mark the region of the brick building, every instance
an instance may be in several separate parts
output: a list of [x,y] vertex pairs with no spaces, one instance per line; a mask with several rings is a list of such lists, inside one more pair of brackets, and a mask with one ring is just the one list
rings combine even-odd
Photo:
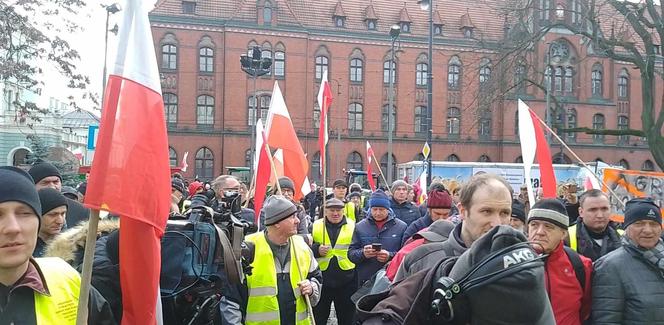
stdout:
[[[367,0],[363,1],[339,0],[161,0],[150,16],[162,80],[172,164],[181,160],[184,153],[189,151],[191,168],[184,176],[208,179],[224,172],[226,166],[247,166],[251,156],[251,130],[255,115],[265,119],[274,82],[279,83],[304,150],[312,164],[310,179],[318,180],[318,116],[316,98],[322,71],[328,69],[334,97],[329,119],[328,171],[329,179],[341,177],[343,168],[365,169],[365,140],[370,141],[382,165],[387,166],[387,112],[390,59],[389,27],[397,23],[401,28],[394,67],[395,105],[394,161],[398,163],[417,160],[426,137],[428,12],[420,9],[416,1]],[[553,29],[531,49],[529,66],[502,67],[498,60],[501,44],[513,28],[498,9],[502,0],[462,1],[438,0],[434,12],[433,90],[433,160],[515,162],[521,158],[516,125],[516,97],[523,98],[544,119],[546,106],[544,92],[535,85],[516,87],[494,98],[484,94],[484,83],[538,74],[524,70],[542,71],[540,80],[551,83],[554,98],[565,108],[555,118],[568,127],[607,128],[640,128],[640,74],[629,65],[594,53],[590,42],[563,29]],[[572,147],[585,161],[600,160],[634,169],[656,169],[644,140],[633,137],[599,136],[578,133],[564,135]],[[253,101],[253,79],[241,70],[239,57],[256,45],[274,60],[271,74],[258,78],[256,85],[257,103]],[[565,20],[576,23],[580,18],[569,11],[560,11],[560,6],[576,6],[579,0],[543,0],[547,9],[537,17],[540,21]],[[559,162],[572,161],[554,145],[552,151]],[[552,56],[546,58],[547,46]]]

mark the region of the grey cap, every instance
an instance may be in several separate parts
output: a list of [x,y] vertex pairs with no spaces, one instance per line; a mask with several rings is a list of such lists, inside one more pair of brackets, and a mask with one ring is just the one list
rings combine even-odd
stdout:
[[448,239],[450,234],[455,226],[453,223],[447,220],[437,220],[430,225],[427,229],[419,232],[413,235],[413,239],[423,238],[430,242],[442,242]]
[[265,212],[265,225],[268,226],[273,225],[289,217],[297,212],[297,208],[291,201],[280,195],[273,195],[268,198],[264,208]]
[[336,208],[340,209],[344,208],[344,204],[341,200],[334,198],[333,198],[326,200],[325,207],[326,208]]

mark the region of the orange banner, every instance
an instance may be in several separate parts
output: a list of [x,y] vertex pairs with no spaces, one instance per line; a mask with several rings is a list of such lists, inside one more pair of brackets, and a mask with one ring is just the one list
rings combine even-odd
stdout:
[[[623,203],[635,197],[651,197],[658,206],[662,207],[664,202],[664,173],[639,171],[635,170],[624,170],[609,168],[603,169],[603,180],[606,185],[602,189],[605,193],[609,193],[607,186],[614,191]],[[612,213],[611,220],[618,222],[623,222],[624,218],[624,207],[616,198],[611,195],[609,195]],[[664,215],[664,209],[662,211]]]

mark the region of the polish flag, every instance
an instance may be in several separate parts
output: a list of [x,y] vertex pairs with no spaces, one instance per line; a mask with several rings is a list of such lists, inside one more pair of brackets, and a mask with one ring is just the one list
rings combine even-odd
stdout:
[[267,147],[265,133],[263,127],[262,121],[259,119],[256,124],[256,150],[254,164],[254,179],[255,181],[254,196],[255,224],[259,225],[260,212],[265,198],[267,185],[270,179],[271,173],[271,167],[269,159],[269,148]]
[[187,164],[188,156],[188,152],[185,152],[183,156],[182,162],[181,165],[182,166],[181,169],[182,172],[186,172],[188,168],[188,162]]
[[540,124],[540,119],[520,98],[518,101],[518,112],[519,134],[521,145],[524,170],[529,199],[531,206],[535,203],[535,197],[533,188],[530,180],[532,167],[535,157],[537,157],[540,171],[540,181],[543,191],[543,198],[556,198],[556,181],[551,158],[549,147]]
[[168,143],[160,81],[150,24],[148,20],[148,6],[143,6],[141,1],[127,1],[121,26],[116,61],[108,78],[95,156],[91,169],[85,201],[85,205],[92,209],[114,212],[120,215],[121,232],[119,241],[120,281],[122,292],[123,324],[144,324],[149,325],[161,323],[159,287],[161,260],[161,249],[160,240],[164,232],[169,212],[171,193]]
[[367,166],[367,179],[369,184],[372,191],[372,192],[376,190],[376,186],[373,178],[372,165],[374,154],[372,147],[371,147],[369,142],[367,140],[366,144]]
[[426,183],[427,178],[426,174],[426,170],[424,170],[420,175],[418,179],[418,186],[420,189],[420,193],[417,199],[418,204],[422,204],[426,201],[427,197],[427,181]]
[[328,142],[328,131],[327,114],[332,102],[332,95],[330,85],[327,78],[328,71],[324,70],[322,79],[317,99],[319,105],[320,111],[319,141],[320,159],[320,172],[322,176],[326,163],[325,159],[325,149]]
[[267,143],[271,148],[282,149],[283,153],[283,157],[284,175],[292,179],[296,188],[294,198],[296,200],[300,200],[304,195],[302,189],[309,170],[309,165],[294,128],[287,107],[278,84],[275,80],[275,83],[268,113],[266,129],[267,139]]

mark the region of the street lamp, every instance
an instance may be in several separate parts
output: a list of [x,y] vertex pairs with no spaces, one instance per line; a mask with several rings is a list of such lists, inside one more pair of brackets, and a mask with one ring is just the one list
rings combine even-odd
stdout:
[[[257,46],[254,46],[251,51],[251,57],[247,54],[241,55],[240,60],[241,64],[241,68],[244,72],[253,77],[253,91],[254,113],[254,117],[251,129],[252,136],[250,140],[251,146],[251,152],[255,155],[255,137],[256,139],[255,127],[259,110],[259,105],[257,100],[256,87],[256,83],[257,77],[262,76],[271,72],[272,59],[268,57],[262,57],[261,49]],[[253,175],[253,162],[250,165],[250,174]]]
[[389,33],[391,40],[391,57],[388,75],[389,82],[388,105],[388,119],[387,123],[388,133],[388,150],[387,173],[388,174],[386,187],[391,185],[393,173],[393,150],[392,146],[393,138],[393,118],[394,92],[394,78],[393,74],[396,67],[395,58],[395,43],[400,33],[400,26],[394,24],[390,29]]
[[432,59],[433,53],[433,34],[434,30],[433,21],[433,7],[432,0],[419,0],[418,2],[422,10],[428,10],[428,24],[429,29],[428,40],[428,56],[427,79],[427,142],[430,149],[429,154],[426,158],[427,164],[427,184],[431,184],[432,178],[432,153],[433,149],[432,142],[432,117],[433,89],[432,81],[433,77],[433,64]]
[[120,3],[114,3],[110,5],[101,5],[106,11],[105,34],[104,60],[103,72],[102,85],[102,107],[105,99],[105,91],[107,79],[107,59],[108,37],[108,32],[111,31],[117,35],[118,28],[117,27],[117,23],[114,27],[113,30],[109,30],[109,19],[111,14],[114,14],[122,10]]

